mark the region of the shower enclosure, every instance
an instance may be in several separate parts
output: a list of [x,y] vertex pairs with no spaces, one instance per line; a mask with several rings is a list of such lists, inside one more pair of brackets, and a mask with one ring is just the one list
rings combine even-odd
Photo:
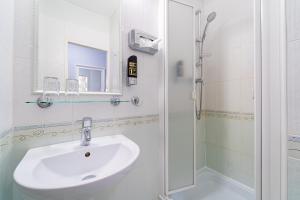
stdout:
[[168,197],[175,200],[216,200],[221,199],[260,200],[259,195],[256,190],[259,186],[256,176],[261,169],[256,168],[259,157],[255,141],[258,135],[255,130],[256,115],[255,82],[255,54],[256,48],[255,25],[255,0],[242,1],[238,0],[165,0],[165,32],[166,42],[165,46],[166,52],[164,82],[164,122],[165,144],[165,192]]

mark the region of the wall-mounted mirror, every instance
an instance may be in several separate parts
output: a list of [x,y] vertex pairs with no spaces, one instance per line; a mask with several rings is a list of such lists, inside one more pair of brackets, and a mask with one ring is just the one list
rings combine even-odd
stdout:
[[59,79],[62,93],[66,91],[66,79],[75,79],[79,81],[79,94],[98,94],[121,95],[122,86],[121,59],[121,7],[120,0],[36,0],[35,57],[35,69],[34,92],[37,93],[43,92],[43,81],[45,77],[55,77]]

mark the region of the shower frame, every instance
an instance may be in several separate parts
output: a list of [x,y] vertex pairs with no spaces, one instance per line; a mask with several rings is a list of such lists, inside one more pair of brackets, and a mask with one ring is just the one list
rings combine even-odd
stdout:
[[[164,0],[164,36],[165,40],[164,45],[164,52],[165,56],[164,59],[163,88],[164,86],[163,95],[163,107],[161,108],[164,118],[163,124],[164,142],[164,196],[163,200],[165,199],[168,200],[168,196],[173,194],[187,190],[192,188],[196,186],[196,173],[194,173],[194,180],[192,185],[176,190],[170,191],[169,188],[169,181],[168,174],[169,168],[168,157],[169,147],[168,136],[169,138],[168,129],[168,107],[167,105],[168,97],[167,93],[168,89],[168,75],[166,67],[169,65],[168,58],[169,53],[168,48],[168,14],[169,16],[168,7],[168,2],[171,1],[179,3],[193,8],[194,14],[197,10],[194,5],[190,4],[187,0]],[[197,119],[195,109],[194,111],[194,149],[194,172],[196,172],[196,159],[197,155],[196,154],[196,123]],[[193,20],[193,37],[196,38],[196,14]],[[196,44],[194,41],[193,51],[194,57],[193,66],[197,65],[195,59],[196,53]],[[192,74],[194,74],[193,80],[194,78],[194,92],[196,86],[195,82],[196,78],[195,73],[195,68]],[[194,107],[196,107],[196,103],[194,100]],[[195,98],[195,94],[193,94],[193,98]]]
[[288,158],[287,149],[287,66],[287,31],[286,0],[274,0],[270,1],[266,0],[261,0],[261,19],[262,67],[261,75],[262,83],[261,82],[262,89],[262,159],[262,200],[288,200],[287,167]]
[[[262,5],[264,0],[253,0],[255,31],[254,29],[255,41],[254,53],[255,57],[255,90],[254,92],[256,97],[255,100],[255,153],[255,184],[256,200],[262,200],[263,194],[264,194],[263,189],[269,188],[271,183],[266,183],[267,174],[263,174],[263,164],[265,165],[262,160],[263,154],[266,150],[267,146],[263,146],[262,139],[263,124],[262,117],[263,93],[262,80],[263,77],[262,72],[263,61],[262,56],[262,46],[263,42],[262,33],[262,18],[264,15]],[[164,21],[164,32],[163,36],[164,40],[164,56],[164,68],[161,76],[163,84],[160,93],[160,113],[163,117],[161,120],[161,132],[163,132],[164,138],[164,166],[163,168],[164,194],[158,197],[163,200],[169,200],[169,195],[189,189],[195,186],[196,182],[192,185],[175,191],[169,191],[168,183],[169,179],[168,174],[169,170],[168,155],[168,139],[169,135],[168,130],[168,111],[167,107],[168,105],[167,98],[168,100],[167,92],[168,90],[167,83],[168,53],[168,3],[170,0],[162,0]],[[196,170],[196,157],[197,159],[196,150],[196,124],[195,122],[194,141],[194,170]],[[193,7],[189,2],[189,0],[171,0],[175,1],[186,4]],[[194,21],[194,37],[196,40],[196,24],[195,26],[197,16],[195,14]],[[195,55],[196,44],[194,46],[194,57]],[[194,8],[194,14],[198,9]],[[285,0],[276,0],[280,2]],[[194,58],[194,67],[196,62]],[[197,180],[195,176],[193,180]],[[202,18],[202,15],[198,18]],[[195,120],[196,122],[196,115]]]

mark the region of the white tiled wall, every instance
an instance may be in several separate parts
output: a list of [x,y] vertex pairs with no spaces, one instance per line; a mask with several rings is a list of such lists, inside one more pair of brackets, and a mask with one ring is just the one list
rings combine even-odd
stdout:
[[[213,113],[217,111],[223,113],[235,113],[236,118],[228,117],[224,115],[211,115],[205,116],[204,128],[199,131],[205,131],[206,161],[207,166],[252,188],[254,187],[254,152],[255,148],[254,141],[254,122],[253,118],[246,119],[239,116],[246,113],[253,116],[254,110],[254,13],[253,0],[203,0],[204,13],[202,18],[206,21],[206,17],[210,12],[215,11],[217,15],[216,19],[209,25],[204,50],[205,54],[204,63],[204,79],[205,83],[204,92],[204,109]],[[201,162],[202,158],[198,158],[198,167],[202,167]],[[201,150],[198,151],[201,156]]]
[[206,156],[207,166],[214,169],[221,173],[238,181],[250,187],[254,187],[254,120],[244,120],[225,118],[218,118],[209,116],[205,118],[206,122],[206,147],[207,145]]
[[288,83],[287,81],[288,104],[288,129],[290,134],[296,135],[300,135],[300,106],[299,102],[300,96],[300,88],[299,90],[300,80],[299,78],[300,74],[300,59],[299,55],[300,51],[300,23],[299,16],[300,2],[296,0],[287,0],[287,8],[288,32],[287,30],[288,36],[288,60],[287,73],[287,77]]
[[249,0],[245,1],[233,0],[224,1],[220,0],[204,0],[204,17],[213,11],[217,12],[217,18],[210,24],[205,44],[205,54],[209,56],[204,60],[205,98],[205,110],[213,110],[234,112],[253,113],[254,109],[254,103],[253,99],[254,91],[254,30],[253,1]]
[[14,1],[1,1],[0,4],[0,63],[0,120],[0,138],[2,132],[11,128],[12,122],[12,91],[13,85],[12,81],[13,65],[13,32],[14,10]]
[[[80,119],[85,116],[90,116],[96,119],[154,114],[158,114],[158,93],[159,71],[162,66],[159,55],[152,56],[132,51],[127,47],[127,34],[129,30],[134,28],[139,29],[154,35],[159,35],[158,15],[159,17],[158,0],[138,0],[124,1],[122,10],[123,14],[124,27],[123,32],[123,49],[124,59],[123,74],[125,75],[125,66],[127,58],[133,54],[138,56],[138,85],[130,88],[125,87],[125,77],[123,81],[123,94],[122,99],[127,100],[134,96],[139,96],[143,102],[142,107],[135,107],[130,104],[123,104],[116,108],[112,107],[110,104],[82,105],[75,105],[73,109],[70,105],[56,105],[47,110],[42,110],[33,105],[27,105],[23,102],[30,100],[34,100],[38,97],[31,94],[32,89],[33,71],[33,58],[34,0],[24,0],[20,1],[16,1],[15,44],[15,57],[14,80],[14,126],[48,123],[53,123]],[[85,99],[109,99],[104,97],[81,97]]]
[[[43,124],[67,122],[81,119],[86,116],[90,116],[94,119],[111,119],[123,117],[151,115],[158,115],[158,95],[159,73],[163,66],[160,54],[152,56],[130,50],[127,44],[127,34],[131,29],[135,28],[149,33],[155,35],[159,35],[159,0],[137,0],[123,1],[123,6],[122,10],[123,14],[123,55],[124,59],[123,74],[123,95],[120,99],[129,100],[133,96],[139,96],[142,102],[141,107],[136,107],[129,103],[124,103],[115,108],[108,103],[104,104],[57,105],[45,110],[40,109],[35,105],[28,105],[23,102],[30,100],[35,100],[38,96],[32,95],[33,75],[34,6],[35,0],[15,0],[15,42],[14,46],[15,50],[14,58],[13,83],[13,126],[39,125]],[[161,155],[158,153],[162,151],[160,143],[161,139],[158,122],[150,125],[143,125],[122,129],[121,133],[127,135],[141,147],[142,151],[139,162],[131,172],[129,176],[122,181],[113,191],[103,194],[105,199],[155,199],[162,189],[161,170]],[[138,56],[138,85],[128,88],[125,83],[125,66],[127,58],[133,54]],[[9,167],[13,169],[28,149],[34,147],[42,141],[42,137],[37,139],[40,140],[36,143],[32,140],[24,145],[13,144],[13,149],[18,154],[11,157],[13,165]],[[77,99],[101,100],[110,99],[110,97],[84,96]],[[54,143],[66,139],[59,136],[54,139],[43,141],[43,145]],[[0,6],[0,10],[5,7]],[[9,180],[12,181],[12,175]],[[59,97],[63,99],[66,97]]]
[[300,43],[299,39],[294,41],[289,41],[288,44],[288,57],[287,76],[288,84],[287,82],[288,102],[288,128],[290,133],[300,135],[300,105],[298,99],[300,98],[300,94],[299,89],[300,80],[298,76],[300,75],[300,69],[299,65],[300,61],[299,57],[300,47]]
[[[138,199],[149,200],[156,200],[158,195],[162,193],[162,178],[161,162],[161,151],[160,142],[161,138],[157,119],[156,115],[156,120],[149,122],[143,122],[142,118],[132,119],[132,122],[127,122],[131,120],[124,120],[121,126],[115,125],[116,126],[108,125],[109,123],[114,124],[113,122],[108,122],[106,128],[97,128],[92,130],[93,137],[99,137],[114,134],[119,134],[121,133],[132,140],[139,145],[141,151],[137,161],[129,172],[117,183],[111,187],[102,191],[94,200],[134,200]],[[50,143],[58,143],[71,140],[76,138],[76,134],[62,134],[59,133],[55,134],[49,134],[38,137],[28,137],[22,140],[14,139],[10,164],[13,170],[22,158],[29,147],[36,147],[48,145]],[[41,199],[28,197],[14,186],[14,196],[13,200],[42,200]],[[58,127],[48,131],[50,132],[54,132],[68,129],[68,127]],[[6,194],[9,194],[12,187],[12,185],[7,189]],[[29,133],[30,135],[30,131],[22,131],[21,135]],[[12,199],[7,198],[4,200],[12,200]],[[11,171],[6,173],[11,174]]]
[[11,128],[12,124],[12,116],[13,106],[12,102],[13,76],[13,39],[14,5],[14,1],[1,1],[0,4],[0,178],[0,199],[7,199],[11,196],[6,193],[9,186],[8,183],[11,178],[7,175],[10,170],[7,164],[11,148],[7,145],[3,145],[3,143],[10,144],[10,138],[5,136],[11,132],[7,131]]

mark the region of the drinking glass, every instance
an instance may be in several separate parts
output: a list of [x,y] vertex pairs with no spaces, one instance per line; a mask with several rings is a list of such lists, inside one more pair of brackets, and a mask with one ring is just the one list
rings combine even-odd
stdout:
[[79,81],[76,79],[67,79],[66,82],[66,95],[79,95]]
[[58,78],[56,77],[44,77],[43,84],[43,95],[45,96],[50,94],[54,95],[58,95],[59,97],[60,91],[60,82]]

